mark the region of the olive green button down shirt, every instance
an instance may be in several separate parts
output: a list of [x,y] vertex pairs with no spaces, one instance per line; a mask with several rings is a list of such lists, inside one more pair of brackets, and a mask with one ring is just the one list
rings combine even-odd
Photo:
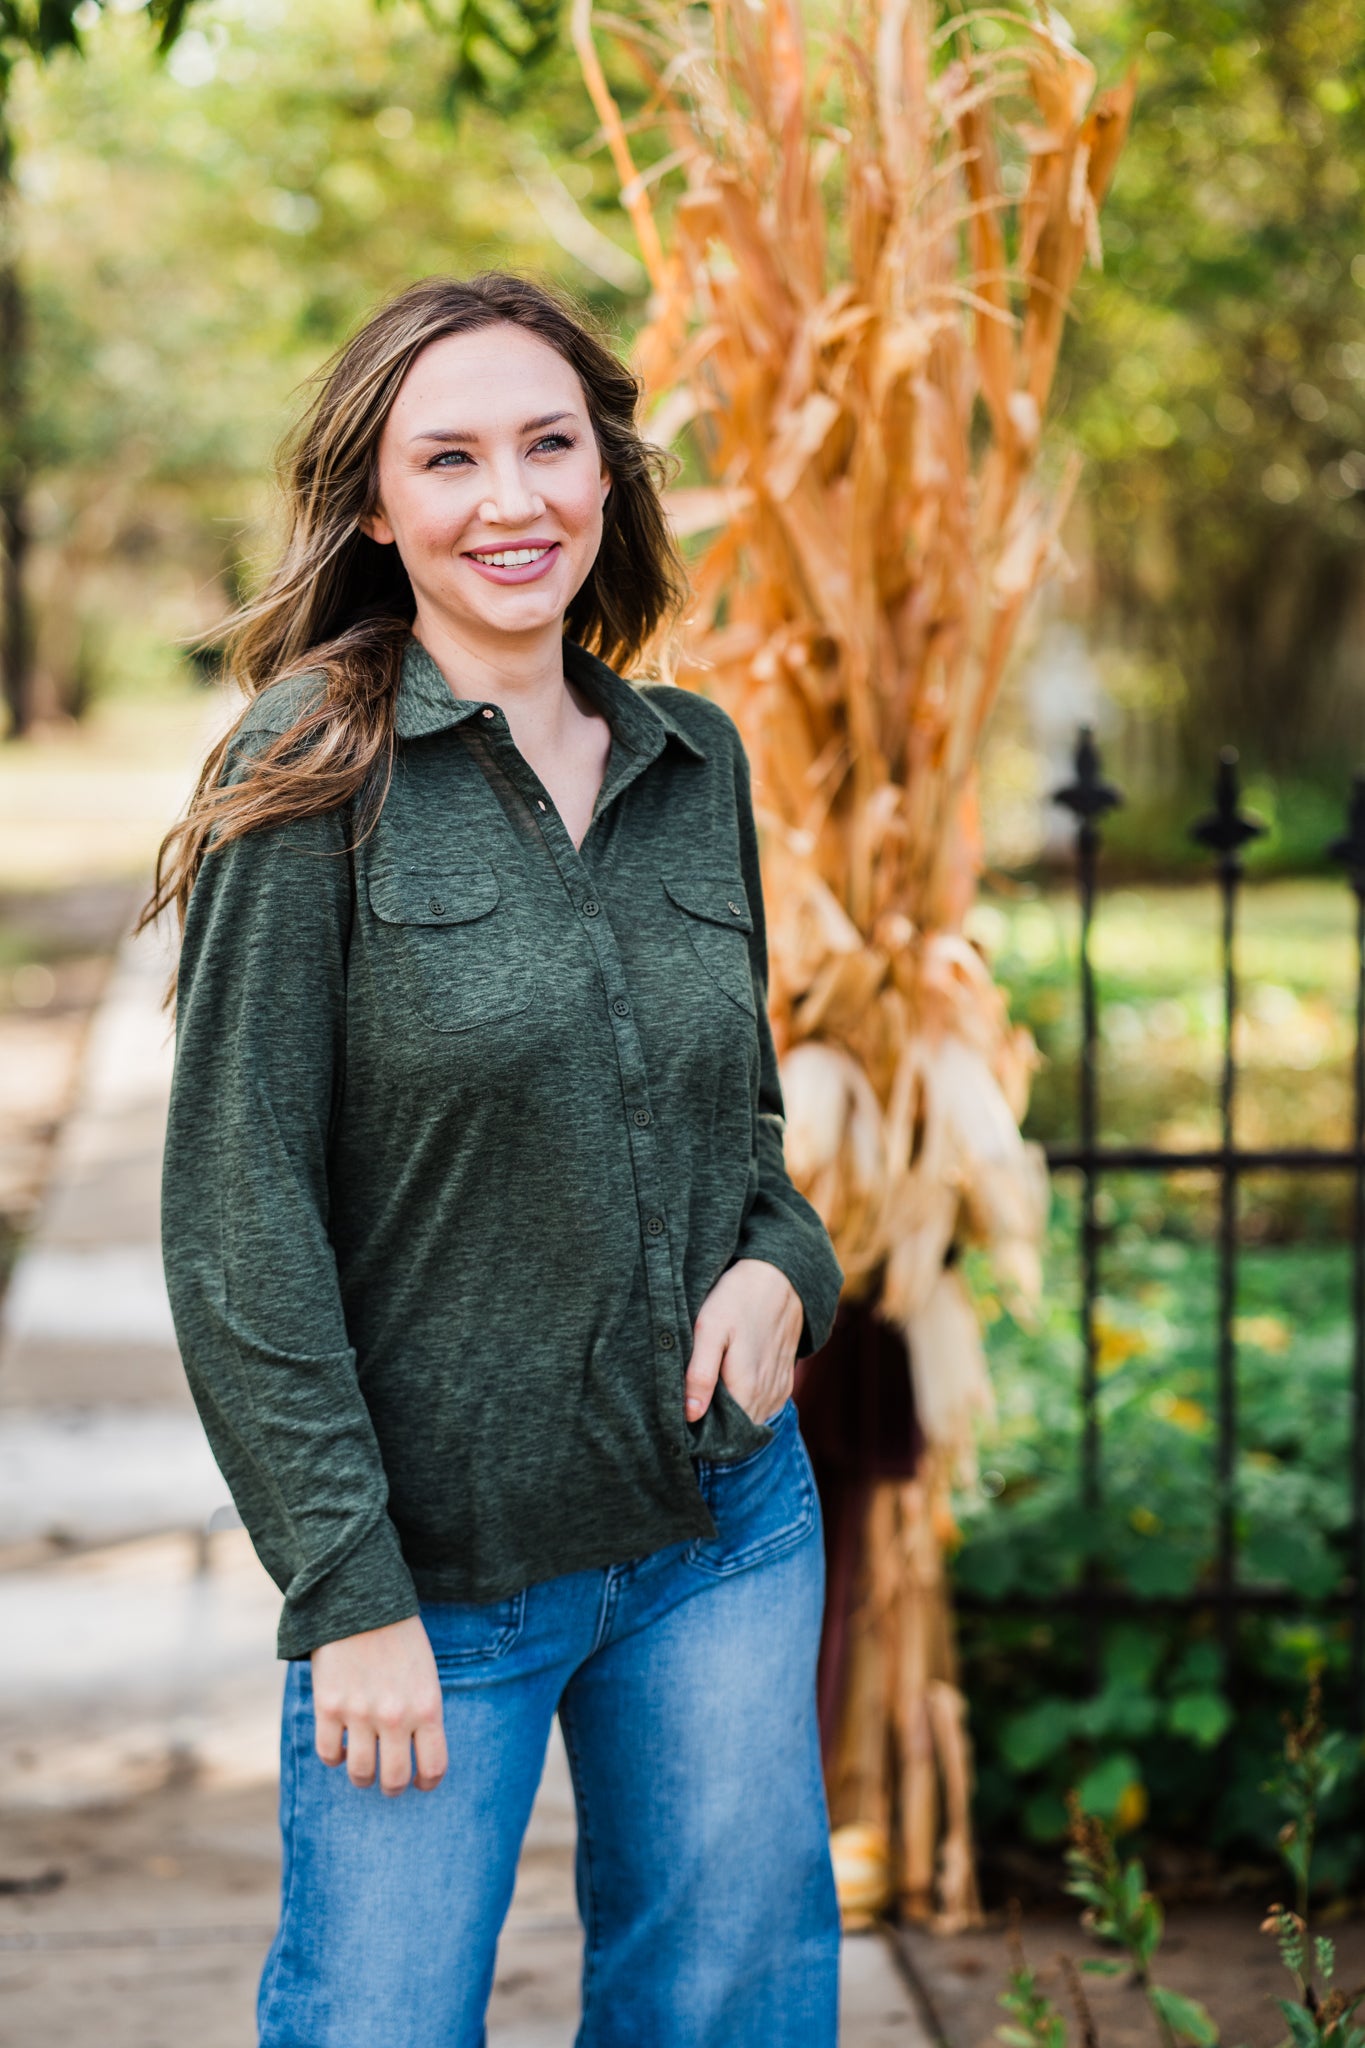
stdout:
[[[402,663],[395,772],[375,829],[356,845],[349,807],[210,850],[191,894],[181,957],[175,1066],[163,1176],[163,1254],[187,1377],[215,1454],[261,1558],[284,1594],[280,1655],[410,1616],[419,1599],[493,1600],[543,1578],[716,1534],[693,1461],[742,1457],[769,1439],[722,1384],[700,1423],[686,1422],[682,1394],[695,1314],[721,1272],[742,1256],[768,1260],[788,1274],[805,1308],[798,1356],[826,1341],[844,1278],[819,1215],[792,1185],[783,1162],[783,1105],[767,1012],[765,928],[748,764],[736,725],[721,708],[689,690],[629,682],[569,641],[564,667],[611,723],[610,761],[580,849],[493,703],[457,696],[415,639]],[[265,690],[245,718],[227,772],[295,719],[312,678]]]

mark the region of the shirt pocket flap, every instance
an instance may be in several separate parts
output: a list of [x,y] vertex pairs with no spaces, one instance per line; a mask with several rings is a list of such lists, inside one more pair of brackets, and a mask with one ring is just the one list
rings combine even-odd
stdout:
[[375,915],[385,923],[421,926],[443,926],[467,922],[489,913],[499,901],[499,883],[491,866],[487,862],[466,863],[458,869],[386,869],[370,874],[369,899]]
[[743,886],[737,877],[722,876],[709,878],[673,872],[662,875],[663,884],[672,901],[685,912],[713,923],[748,933],[753,931],[753,923]]

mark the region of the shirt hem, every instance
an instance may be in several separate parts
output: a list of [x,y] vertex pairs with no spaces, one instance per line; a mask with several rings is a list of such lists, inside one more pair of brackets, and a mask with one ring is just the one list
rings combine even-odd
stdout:
[[558,1553],[553,1561],[526,1558],[495,1574],[477,1574],[459,1566],[408,1566],[419,1600],[482,1603],[508,1598],[531,1585],[582,1570],[599,1569],[630,1563],[689,1538],[714,1539],[718,1532],[711,1513],[699,1495],[695,1512],[679,1516],[669,1531],[661,1535],[657,1527],[642,1533],[638,1547],[626,1547],[630,1539],[584,1545]]

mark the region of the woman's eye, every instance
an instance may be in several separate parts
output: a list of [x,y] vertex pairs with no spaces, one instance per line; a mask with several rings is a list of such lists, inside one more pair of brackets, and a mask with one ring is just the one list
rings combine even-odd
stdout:
[[574,438],[566,434],[557,432],[544,436],[535,446],[540,449],[549,448],[563,449],[572,448],[575,444]]
[[470,460],[465,450],[451,449],[437,455],[429,462],[428,467],[433,468],[452,464],[456,458],[465,461]]

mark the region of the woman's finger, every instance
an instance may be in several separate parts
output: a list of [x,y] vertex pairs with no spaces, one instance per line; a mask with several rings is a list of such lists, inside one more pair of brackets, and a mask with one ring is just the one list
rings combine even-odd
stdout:
[[448,1767],[448,1753],[443,1721],[439,1714],[434,1721],[417,1725],[413,1740],[416,1767],[414,1781],[418,1789],[425,1791],[433,1790],[441,1781]]
[[780,1361],[767,1362],[746,1376],[729,1372],[729,1361],[733,1355],[733,1347],[727,1355],[727,1369],[723,1375],[727,1386],[737,1403],[753,1421],[762,1422],[784,1405],[794,1385],[794,1371],[789,1367],[783,1367]]
[[700,1316],[695,1324],[693,1347],[684,1382],[685,1411],[688,1422],[698,1420],[709,1407],[721,1369],[727,1339]]
[[340,1765],[345,1759],[345,1748],[343,1738],[343,1723],[339,1715],[315,1707],[315,1746],[317,1754],[324,1764],[335,1767]]
[[386,1796],[395,1796],[407,1788],[412,1778],[412,1732],[409,1716],[381,1723],[379,1731],[379,1780],[381,1789]]
[[346,1761],[348,1777],[353,1785],[360,1789],[368,1788],[375,1782],[375,1752],[376,1732],[372,1725],[362,1721],[355,1725],[348,1725],[346,1732]]

